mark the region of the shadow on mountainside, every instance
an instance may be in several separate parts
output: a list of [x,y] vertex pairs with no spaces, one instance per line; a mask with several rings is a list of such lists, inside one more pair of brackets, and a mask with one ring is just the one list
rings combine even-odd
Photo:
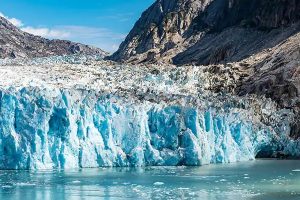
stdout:
[[190,38],[197,33],[205,33],[198,41],[185,50],[174,57],[173,60],[174,64],[179,65],[191,64],[202,65],[216,64],[230,62],[237,62],[262,51],[273,47],[300,31],[300,26],[296,24],[300,18],[300,1],[294,0],[276,0],[272,2],[268,0],[215,0],[202,12],[195,18],[187,32]]

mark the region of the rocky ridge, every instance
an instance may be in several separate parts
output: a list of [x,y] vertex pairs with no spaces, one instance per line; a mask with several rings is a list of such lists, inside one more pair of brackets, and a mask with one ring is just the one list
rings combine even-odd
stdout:
[[240,61],[267,48],[273,47],[299,31],[299,25],[295,25],[299,20],[300,2],[296,0],[271,1],[269,0],[212,0],[208,1],[200,0],[158,0],[148,9],[144,12],[116,53],[109,58],[116,61],[135,63],[155,62],[153,63],[170,63],[178,65],[184,65],[188,64],[203,65]]
[[199,12],[204,10],[211,0],[205,0],[201,1],[197,0],[158,0],[149,8],[144,12],[124,41],[120,46],[119,50],[109,58],[113,60],[123,62],[125,61],[133,63],[146,62],[152,62],[160,60],[167,63],[170,63],[170,58],[174,57],[177,53],[182,51],[188,45],[189,41],[186,37],[186,35],[195,18],[197,17]]
[[25,58],[44,57],[58,55],[70,55],[74,54],[79,55],[95,55],[104,56],[108,54],[102,50],[98,48],[69,41],[65,40],[51,40],[47,39],[27,33],[22,31],[16,27],[3,17],[0,17],[0,58]]

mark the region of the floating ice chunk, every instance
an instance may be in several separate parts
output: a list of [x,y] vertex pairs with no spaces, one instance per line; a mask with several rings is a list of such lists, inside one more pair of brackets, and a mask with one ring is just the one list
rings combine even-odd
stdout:
[[14,185],[19,186],[34,186],[37,184],[33,183],[26,183],[20,182],[22,183],[17,183]]
[[153,184],[153,185],[158,186],[164,185],[164,183],[162,182],[156,182],[154,183]]
[[189,190],[191,188],[187,188],[179,187],[178,190]]
[[1,187],[5,189],[6,188],[13,188],[13,186],[11,185],[2,185]]
[[78,180],[74,180],[75,181],[71,181],[73,182],[71,183],[78,184],[82,182]]

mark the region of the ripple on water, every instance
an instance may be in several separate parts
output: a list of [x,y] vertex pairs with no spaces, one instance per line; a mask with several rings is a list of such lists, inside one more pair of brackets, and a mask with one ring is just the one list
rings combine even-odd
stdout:
[[14,185],[19,186],[34,186],[37,184],[33,183],[19,182],[21,183],[17,183]]
[[[7,171],[0,171],[0,200],[5,200],[18,199],[22,196],[22,200],[34,200],[47,199],[47,195],[51,195],[55,199],[61,199],[61,195],[65,195],[70,194],[75,195],[82,194],[84,199],[93,199],[94,196],[101,197],[107,197],[113,199],[122,199],[126,198],[135,199],[216,199],[228,200],[235,199],[247,200],[256,199],[265,200],[300,199],[300,189],[299,187],[300,175],[299,171],[300,161],[285,161],[283,162],[271,161],[249,163],[252,165],[222,165],[194,168],[171,168],[174,174],[172,177],[166,167],[163,171],[159,168],[153,168],[153,170],[149,170],[145,168],[144,172],[112,169],[102,169],[103,173],[99,173],[99,170],[93,170],[79,171],[76,177],[65,172],[44,173],[35,173]],[[244,177],[250,177],[250,179],[244,179]]]

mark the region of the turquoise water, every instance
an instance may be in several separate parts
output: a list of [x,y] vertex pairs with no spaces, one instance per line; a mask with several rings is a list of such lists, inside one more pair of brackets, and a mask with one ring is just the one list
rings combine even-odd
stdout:
[[66,199],[70,200],[85,199],[89,200],[96,199],[181,199],[235,200],[252,199],[271,200],[300,199],[300,161],[288,161],[261,160],[249,162],[221,165],[214,165],[199,167],[159,167],[137,168],[132,169],[126,168],[114,168],[88,169],[68,171],[0,171],[0,200],[53,200],[62,200]]

